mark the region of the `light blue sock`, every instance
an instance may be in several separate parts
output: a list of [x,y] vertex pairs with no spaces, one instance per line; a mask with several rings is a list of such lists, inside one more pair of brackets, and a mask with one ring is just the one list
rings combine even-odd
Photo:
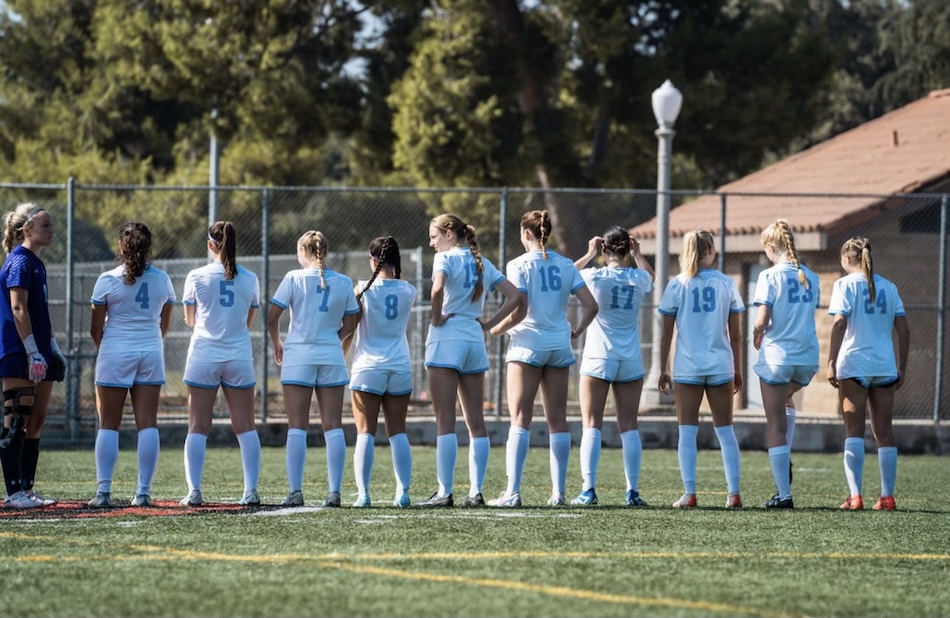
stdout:
[[685,494],[696,494],[697,441],[698,429],[698,425],[678,425],[678,458],[682,480]]
[[735,494],[739,493],[740,480],[740,457],[739,448],[733,425],[729,425],[720,427],[715,427],[715,431],[720,445],[721,455],[729,494]]
[[304,471],[307,452],[307,429],[288,429],[286,443],[286,466],[289,488],[290,492],[302,490],[303,475]]
[[412,460],[411,447],[406,433],[400,433],[389,438],[394,473],[396,481],[397,496],[410,489],[411,479]]
[[439,485],[439,496],[447,496],[453,493],[454,483],[455,466],[457,461],[458,447],[458,441],[456,433],[452,433],[437,436],[437,477]]
[[564,496],[571,444],[571,434],[568,432],[549,433],[550,458],[550,462],[552,486],[552,495]]
[[846,438],[844,445],[844,466],[846,479],[849,487],[850,495],[860,495],[862,491],[863,477],[863,468],[865,456],[864,443],[864,439],[857,437]]
[[789,472],[790,448],[788,444],[783,446],[773,447],[768,449],[771,470],[776,484],[778,494],[780,499],[790,499],[792,495],[790,487]]
[[627,490],[631,490],[638,491],[638,486],[642,457],[642,444],[640,435],[638,430],[629,430],[621,434],[623,458]]
[[159,458],[160,448],[159,430],[154,427],[141,430],[137,435],[137,452],[138,476],[136,494],[150,495],[150,487]]
[[897,457],[898,453],[896,445],[893,447],[879,447],[878,452],[879,466],[881,478],[881,496],[893,496],[895,488],[897,468]]
[[357,488],[360,495],[368,495],[374,461],[374,456],[375,438],[373,434],[365,433],[357,434],[354,452],[354,472]]
[[530,433],[527,429],[512,425],[509,430],[508,440],[506,446],[506,454],[507,482],[506,493],[510,495],[520,493],[520,489],[524,467],[530,442]]
[[237,435],[240,449],[244,482],[244,489],[245,493],[258,488],[261,463],[261,446],[259,433],[254,429]]
[[471,438],[469,448],[469,468],[470,486],[469,495],[473,497],[477,494],[482,492],[483,483],[488,463],[490,451],[490,441],[488,437],[483,437]]
[[327,472],[329,491],[339,493],[342,485],[342,477],[345,465],[346,446],[344,432],[342,428],[337,428],[324,432],[324,436],[326,448]]
[[201,491],[201,486],[206,452],[207,436],[201,434],[189,432],[186,437],[184,453],[185,461],[186,481],[188,485],[189,492],[196,490]]
[[582,477],[582,490],[585,491],[596,487],[597,476],[601,451],[601,430],[594,428],[584,428],[579,451],[580,457],[580,465]]
[[119,435],[118,431],[106,429],[98,429],[95,444],[95,456],[97,476],[97,492],[111,493],[111,484],[114,474],[114,470],[117,462],[119,450]]

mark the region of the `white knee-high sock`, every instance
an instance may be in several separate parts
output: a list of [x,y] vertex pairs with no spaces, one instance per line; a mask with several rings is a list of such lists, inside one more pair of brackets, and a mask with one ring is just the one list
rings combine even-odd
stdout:
[[327,471],[329,492],[340,492],[342,484],[342,477],[345,465],[345,461],[346,449],[344,432],[342,428],[338,428],[324,432],[324,436],[326,444]]
[[879,447],[878,452],[879,466],[881,478],[881,496],[893,496],[896,482],[897,464],[897,457],[898,453],[896,445],[895,447]]
[[158,428],[153,427],[140,430],[137,435],[137,450],[138,478],[136,494],[150,495],[150,486],[158,462],[160,450],[160,441]]
[[438,492],[440,496],[447,496],[453,493],[454,483],[455,466],[457,461],[458,447],[458,441],[456,433],[451,433],[437,436],[437,477],[439,485]]
[[642,444],[640,435],[638,430],[629,430],[621,434],[623,458],[627,490],[631,490],[638,491],[638,487],[642,456]]
[[307,431],[304,429],[288,429],[286,443],[286,466],[289,488],[290,492],[302,490],[303,475],[304,471],[307,451]]
[[507,481],[506,493],[510,495],[520,492],[523,471],[530,443],[530,430],[513,425],[509,429],[508,440],[506,444],[506,459]]
[[186,481],[190,492],[196,490],[201,490],[201,486],[206,452],[207,436],[201,434],[189,432],[186,437],[184,454],[185,460]]
[[864,445],[864,439],[857,437],[846,438],[844,445],[844,466],[846,479],[849,487],[850,495],[860,495],[862,490],[863,478],[863,468],[865,456]]
[[411,483],[412,455],[410,445],[406,433],[400,433],[389,438],[394,473],[396,481],[396,485],[397,495],[409,490]]
[[697,441],[698,429],[698,425],[679,425],[678,428],[679,433],[678,438],[678,458],[684,490],[685,494],[696,494]]
[[98,429],[95,445],[95,456],[97,475],[97,492],[110,493],[112,481],[119,451],[119,435],[118,431],[106,429]]
[[796,409],[792,407],[786,407],[785,409],[787,422],[786,439],[786,444],[791,448],[793,444],[793,439],[795,430],[796,418]]
[[469,470],[470,486],[469,495],[473,497],[482,492],[483,484],[489,458],[490,450],[490,439],[486,436],[484,437],[476,437],[470,439],[469,452]]
[[374,450],[375,444],[375,438],[373,434],[365,433],[357,434],[354,452],[354,472],[357,488],[360,495],[367,495],[370,485],[375,456]]
[[582,490],[585,491],[596,487],[597,476],[601,451],[601,430],[594,428],[584,428],[579,451],[581,472],[582,476]]
[[792,497],[790,486],[789,473],[790,447],[789,444],[784,446],[772,447],[768,449],[771,470],[776,484],[778,494],[780,499],[788,499]]
[[739,493],[740,477],[740,457],[739,448],[733,425],[729,425],[715,428],[715,432],[720,444],[721,455],[727,483],[728,491],[731,494]]
[[552,495],[561,496],[565,494],[566,479],[570,454],[571,440],[571,434],[568,432],[549,433],[550,461],[552,488]]
[[261,448],[260,437],[255,428],[251,430],[237,435],[240,449],[244,481],[244,489],[245,493],[258,488],[258,484],[261,464]]

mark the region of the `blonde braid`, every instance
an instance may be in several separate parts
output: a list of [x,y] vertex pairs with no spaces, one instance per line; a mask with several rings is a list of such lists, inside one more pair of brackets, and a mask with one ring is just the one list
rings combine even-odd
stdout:
[[483,272],[484,268],[481,257],[475,229],[472,225],[465,225],[465,231],[471,252],[476,264],[476,271],[477,279],[473,291],[472,302],[476,302],[482,295],[483,291]]
[[801,283],[807,290],[809,288],[809,284],[803,269],[802,269],[795,245],[794,238],[789,225],[787,221],[783,219],[778,219],[776,223],[782,238],[782,242],[785,246],[785,251],[790,260],[798,270],[798,276]]

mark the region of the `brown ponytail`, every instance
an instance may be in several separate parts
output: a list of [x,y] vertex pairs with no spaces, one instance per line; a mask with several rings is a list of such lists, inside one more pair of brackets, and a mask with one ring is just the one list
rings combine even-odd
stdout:
[[132,285],[145,271],[151,251],[151,234],[149,229],[144,223],[136,221],[129,221],[120,228],[120,235],[119,250],[116,258],[124,264],[125,270],[123,280],[126,285]]
[[233,224],[229,221],[217,221],[209,229],[209,239],[213,241],[221,257],[222,264],[224,268],[226,279],[233,280],[237,274],[236,251],[236,233]]

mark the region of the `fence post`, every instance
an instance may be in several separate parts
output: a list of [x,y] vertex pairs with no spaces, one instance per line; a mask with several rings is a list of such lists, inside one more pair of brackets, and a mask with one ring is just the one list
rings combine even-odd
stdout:
[[942,399],[943,381],[945,329],[946,300],[947,258],[948,209],[950,209],[950,195],[944,194],[941,202],[939,268],[937,311],[936,373],[934,397],[933,419],[935,423],[940,423],[940,408]]
[[[505,335],[497,337],[496,348],[496,360],[495,403],[495,416],[500,418],[502,408],[503,386],[505,381],[503,377],[505,365],[504,361],[505,347],[504,343]],[[500,205],[498,267],[503,273],[506,268],[506,230],[509,194],[509,190],[506,186],[502,191]]]
[[67,183],[66,266],[65,315],[66,320],[67,378],[65,386],[66,404],[65,414],[69,425],[70,438],[73,444],[77,444],[80,437],[80,409],[78,393],[79,385],[79,371],[80,363],[76,362],[78,351],[74,343],[74,263],[75,181],[75,177],[69,177]]
[[261,423],[266,423],[268,415],[268,400],[269,394],[268,390],[269,368],[268,345],[267,315],[269,307],[269,213],[270,192],[268,188],[264,188],[262,195],[262,218],[261,247],[262,261],[263,295],[260,305],[263,326],[261,355],[262,363],[261,412]]
[[719,271],[725,273],[726,253],[726,221],[727,195],[723,192],[720,196],[721,207],[720,205],[720,244],[718,262]]

